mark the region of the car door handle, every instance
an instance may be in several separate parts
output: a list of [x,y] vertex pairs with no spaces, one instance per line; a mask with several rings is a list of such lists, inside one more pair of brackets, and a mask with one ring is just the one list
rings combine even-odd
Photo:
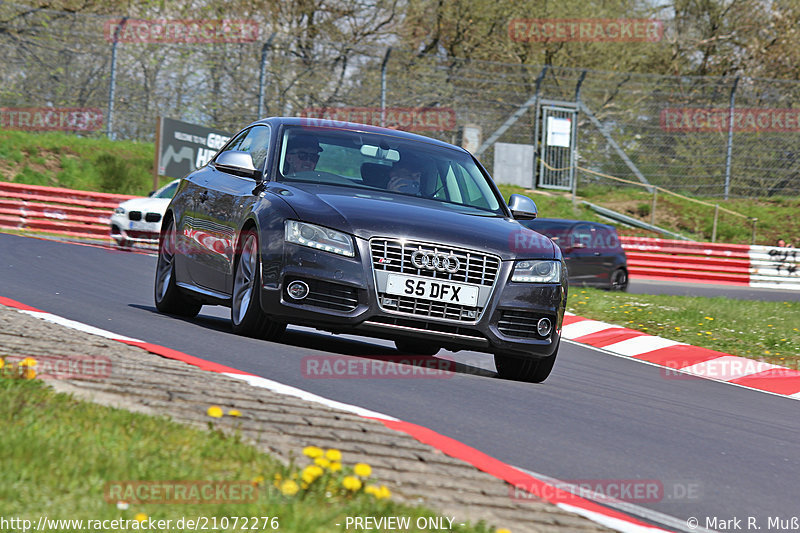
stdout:
[[593,255],[596,256],[600,256],[601,254],[602,253],[595,251],[597,252],[593,252]]

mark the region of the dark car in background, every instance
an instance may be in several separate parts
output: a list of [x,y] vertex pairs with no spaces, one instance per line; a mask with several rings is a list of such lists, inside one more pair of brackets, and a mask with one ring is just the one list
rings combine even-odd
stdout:
[[[558,351],[568,289],[561,252],[550,240],[522,227],[518,220],[536,217],[536,205],[529,198],[514,194],[507,205],[486,170],[464,149],[436,140],[399,131],[349,123],[320,126],[299,118],[272,118],[253,123],[234,136],[208,164],[185,176],[166,212],[162,226],[155,282],[155,303],[160,312],[194,317],[205,304],[230,306],[232,327],[236,333],[276,340],[289,323],[340,333],[346,332],[393,340],[401,352],[432,355],[443,349],[492,352],[500,376],[537,383],[549,376]],[[525,236],[523,248],[512,245]]]
[[622,247],[615,228],[612,226],[595,222],[561,219],[537,218],[538,219],[521,221],[523,225],[552,239],[560,248],[567,264],[569,284],[582,285],[621,291],[627,290],[628,282],[628,271],[625,251]]

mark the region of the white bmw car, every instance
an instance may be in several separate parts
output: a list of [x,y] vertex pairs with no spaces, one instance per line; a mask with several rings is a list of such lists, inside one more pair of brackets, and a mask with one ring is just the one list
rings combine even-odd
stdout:
[[180,180],[176,179],[152,193],[149,197],[136,198],[125,201],[116,208],[110,219],[111,233],[112,238],[118,246],[125,247],[137,243],[155,244],[158,242],[162,218],[169,204],[177,189]]

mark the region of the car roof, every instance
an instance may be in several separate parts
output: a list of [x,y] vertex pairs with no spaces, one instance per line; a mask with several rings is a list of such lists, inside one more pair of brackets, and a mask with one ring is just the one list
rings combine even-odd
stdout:
[[257,124],[269,124],[275,126],[285,125],[296,126],[304,126],[309,128],[335,130],[350,131],[381,134],[407,140],[411,140],[433,144],[439,146],[466,152],[464,148],[442,141],[429,137],[394,129],[364,124],[327,119],[308,117],[270,117],[252,123],[249,126]]

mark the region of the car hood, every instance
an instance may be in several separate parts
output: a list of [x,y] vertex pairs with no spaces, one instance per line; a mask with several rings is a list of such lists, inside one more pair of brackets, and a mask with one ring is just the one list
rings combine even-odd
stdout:
[[523,226],[513,219],[501,217],[471,209],[467,210],[450,204],[389,193],[322,185],[284,184],[274,190],[291,205],[301,220],[341,230],[367,240],[377,236],[409,239],[493,252],[504,259],[525,258],[553,259],[561,255],[551,240]]
[[168,198],[155,198],[145,197],[143,198],[134,198],[121,203],[119,206],[123,208],[127,211],[155,212],[164,214],[171,200]]

